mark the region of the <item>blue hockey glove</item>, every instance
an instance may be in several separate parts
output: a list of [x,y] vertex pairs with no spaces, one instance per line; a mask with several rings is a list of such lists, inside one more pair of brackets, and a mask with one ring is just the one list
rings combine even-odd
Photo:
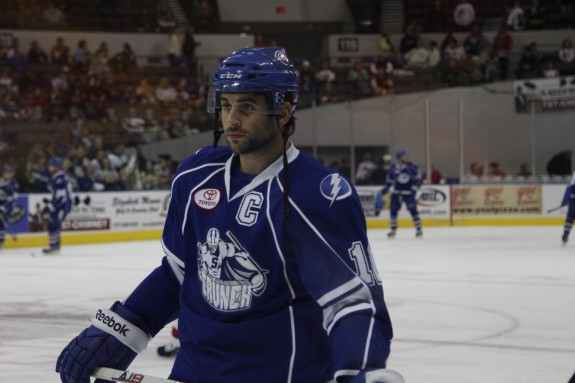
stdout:
[[[107,367],[125,370],[135,358],[137,354],[145,349],[150,338],[145,324],[142,319],[122,306],[120,302],[116,302],[110,310],[104,309],[98,310],[95,316],[91,321],[92,325],[83,331],[67,345],[58,358],[56,365],[56,370],[60,375],[62,383],[90,383],[90,376],[96,367]],[[99,379],[94,383],[105,383]]]
[[385,369],[377,369],[368,371],[365,370],[360,372],[350,383],[405,383],[404,379],[401,374],[393,370]]

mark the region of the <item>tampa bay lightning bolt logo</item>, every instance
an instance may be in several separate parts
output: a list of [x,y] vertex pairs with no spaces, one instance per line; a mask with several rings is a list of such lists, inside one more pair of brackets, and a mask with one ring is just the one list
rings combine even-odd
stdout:
[[347,180],[337,173],[333,173],[322,180],[320,186],[320,190],[322,194],[326,199],[330,200],[330,207],[335,201],[343,199],[351,195],[352,191],[351,187]]

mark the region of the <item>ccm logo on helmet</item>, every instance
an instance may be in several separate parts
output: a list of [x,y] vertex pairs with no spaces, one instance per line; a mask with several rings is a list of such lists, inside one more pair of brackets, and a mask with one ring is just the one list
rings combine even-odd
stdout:
[[99,309],[96,314],[94,319],[109,327],[114,331],[122,336],[127,337],[127,333],[129,330],[125,324],[116,322],[115,318],[105,314]]
[[241,79],[242,77],[242,75],[241,74],[225,73],[224,73],[220,75],[221,80],[222,79]]

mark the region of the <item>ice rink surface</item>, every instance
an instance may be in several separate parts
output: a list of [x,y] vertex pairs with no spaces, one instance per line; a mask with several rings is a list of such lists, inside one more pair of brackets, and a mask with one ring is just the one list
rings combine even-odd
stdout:
[[[413,228],[400,228],[394,241],[387,239],[385,230],[370,230],[371,244],[383,283],[395,331],[388,367],[401,372],[409,383],[567,383],[575,370],[575,238],[563,248],[560,242],[562,227],[490,227],[424,228],[424,239],[415,240]],[[159,241],[63,247],[59,256],[42,256],[40,249],[5,249],[0,252],[0,383],[29,383],[60,382],[53,366],[60,350],[85,327],[96,309],[110,306],[114,300],[123,299],[160,261],[162,254]],[[169,328],[165,328],[131,366],[131,370],[167,378],[173,360],[156,356],[156,348],[170,339]]]

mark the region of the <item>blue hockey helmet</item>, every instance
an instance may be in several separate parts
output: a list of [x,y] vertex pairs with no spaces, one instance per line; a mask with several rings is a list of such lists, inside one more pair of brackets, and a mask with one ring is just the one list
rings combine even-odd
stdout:
[[7,164],[4,164],[2,168],[3,173],[14,173],[14,169],[11,165]]
[[399,159],[404,158],[402,157],[406,156],[406,151],[402,149],[403,150],[398,150],[396,153],[396,158]]
[[54,156],[50,158],[48,162],[48,165],[51,166],[61,169],[63,168],[63,161],[61,158]]
[[295,109],[298,97],[298,81],[296,69],[289,59],[284,49],[280,47],[248,47],[237,51],[223,61],[213,77],[212,83],[208,100],[207,110],[211,113],[217,112],[221,107],[219,97],[222,93],[264,93],[270,95],[270,114],[280,114],[284,101],[292,103],[292,114]]

